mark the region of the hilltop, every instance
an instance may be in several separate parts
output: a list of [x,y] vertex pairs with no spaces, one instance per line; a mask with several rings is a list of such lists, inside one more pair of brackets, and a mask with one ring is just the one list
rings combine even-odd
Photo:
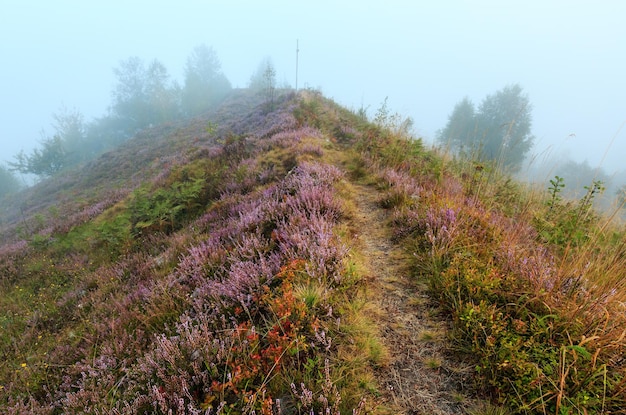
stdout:
[[173,413],[258,413],[269,414],[408,413],[441,414],[473,413],[619,413],[626,404],[624,348],[624,233],[606,223],[592,210],[593,188],[578,203],[561,200],[556,184],[547,191],[531,191],[485,163],[454,159],[425,147],[421,141],[408,135],[396,118],[381,113],[375,124],[312,91],[290,92],[268,99],[245,91],[234,91],[216,108],[190,120],[176,121],[144,129],[120,146],[71,171],[65,171],[21,193],[3,206],[0,254],[0,359],[0,409],[9,414],[105,413],[122,414]]

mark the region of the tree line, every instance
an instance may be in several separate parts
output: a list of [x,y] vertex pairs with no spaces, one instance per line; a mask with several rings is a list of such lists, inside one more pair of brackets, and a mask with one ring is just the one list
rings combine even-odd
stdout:
[[458,102],[452,112],[445,127],[438,132],[437,140],[448,147],[456,154],[470,157],[477,160],[494,162],[501,167],[515,172],[519,170],[533,144],[531,106],[528,96],[524,92],[520,85],[514,84],[505,87],[493,94],[486,96],[478,107],[467,97]]
[[[36,175],[39,179],[52,176],[65,169],[75,166],[117,146],[144,128],[174,120],[198,115],[218,105],[232,91],[232,85],[222,70],[220,60],[212,47],[202,44],[193,49],[185,63],[183,85],[172,79],[165,65],[156,59],[147,63],[135,56],[121,61],[114,71],[116,82],[111,95],[111,102],[106,114],[87,123],[80,111],[63,108],[53,115],[53,136],[43,136],[39,146],[28,153],[21,150],[7,166],[0,165],[0,197],[18,190],[22,186],[13,173]],[[265,58],[251,77],[249,87],[273,98],[276,72],[270,59]]]
[[523,166],[528,170],[522,178],[529,181],[550,179],[550,174],[563,181],[564,188],[563,195],[571,199],[580,199],[594,183],[601,184],[601,189],[607,193],[596,198],[598,207],[607,211],[616,207],[626,207],[626,171],[618,172],[612,175],[607,174],[603,169],[591,167],[587,161],[577,162],[561,155],[542,166],[525,165],[535,138],[532,133],[532,106],[527,95],[519,84],[511,84],[484,98],[477,107],[467,96],[456,104],[444,128],[437,132],[437,141],[457,156],[468,157],[479,162],[492,163],[512,173],[519,173]]

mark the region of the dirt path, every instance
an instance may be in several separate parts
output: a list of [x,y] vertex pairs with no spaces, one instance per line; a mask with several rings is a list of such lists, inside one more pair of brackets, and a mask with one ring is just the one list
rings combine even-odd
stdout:
[[381,389],[383,405],[392,413],[415,414],[463,414],[471,402],[463,393],[463,385],[471,369],[451,359],[447,354],[447,323],[438,313],[436,305],[428,296],[425,289],[418,281],[410,279],[410,255],[391,241],[387,221],[390,211],[381,208],[378,203],[379,193],[374,187],[354,184],[354,201],[357,207],[355,224],[361,231],[356,241],[366,263],[368,286],[367,297],[376,307],[377,311],[372,317],[380,329],[382,340],[389,352],[389,364],[378,370],[377,375]]

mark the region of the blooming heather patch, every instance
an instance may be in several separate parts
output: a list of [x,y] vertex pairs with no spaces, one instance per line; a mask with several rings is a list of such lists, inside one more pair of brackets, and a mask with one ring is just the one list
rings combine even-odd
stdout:
[[[160,265],[143,252],[130,255],[114,266],[97,268],[83,285],[65,295],[58,303],[59,310],[75,317],[97,319],[92,329],[64,360],[68,365],[58,377],[59,383],[44,400],[56,411],[75,413],[82,411],[133,414],[151,412],[189,414],[217,413],[227,408],[238,413],[273,413],[295,401],[307,412],[339,407],[338,391],[332,388],[319,354],[328,356],[335,351],[331,326],[336,327],[336,318],[331,311],[324,317],[317,315],[304,299],[296,296],[293,286],[317,281],[329,291],[322,298],[328,299],[334,287],[341,287],[347,250],[334,234],[333,229],[342,213],[332,187],[343,175],[337,168],[317,163],[303,163],[281,181],[243,195],[234,187],[215,204],[215,208],[189,226],[205,236],[186,249],[174,270],[161,278],[152,278]],[[317,388],[310,379],[326,383],[317,400],[303,404],[301,394]],[[83,309],[92,301],[108,304],[94,315]],[[60,345],[50,354],[58,358],[64,346]],[[124,288],[107,294],[106,286]],[[13,403],[13,410],[18,410],[24,403]],[[33,401],[29,407],[34,410],[40,403]],[[316,307],[333,308],[320,303]],[[297,391],[291,383],[301,385]]]
[[386,185],[391,188],[407,197],[418,197],[424,188],[417,183],[416,179],[407,173],[396,169],[387,168],[382,171],[381,176]]
[[[190,157],[186,154],[176,154],[172,155],[165,156],[153,161],[151,168],[158,172],[151,180],[152,185],[160,185],[166,182],[168,177],[176,167],[186,164],[190,162]],[[207,152],[210,156],[211,149],[207,150]]]
[[386,208],[400,207],[404,205],[409,205],[417,201],[423,190],[422,186],[408,173],[400,170],[385,168],[380,174],[383,186],[385,189],[385,194],[381,201],[382,206]]
[[323,135],[319,129],[307,126],[288,130],[284,130],[272,135],[261,143],[262,148],[283,147],[290,147],[300,142],[306,138],[321,138]]
[[294,117],[290,108],[285,108],[280,110],[272,112],[266,116],[262,117],[262,121],[257,124],[256,128],[251,128],[249,129],[256,137],[261,138],[270,137],[275,134],[284,131],[293,130],[297,125],[295,117]]
[[274,111],[268,113],[262,106],[258,106],[252,111],[246,114],[244,118],[234,120],[230,117],[226,126],[221,126],[225,133],[244,134],[252,136],[255,139],[266,138],[283,131],[287,131],[295,129],[297,125],[296,120],[292,113],[293,104],[287,102],[279,103],[278,108]]
[[529,249],[519,250],[512,246],[496,253],[500,263],[502,264],[504,270],[520,277],[534,286],[537,291],[551,292],[555,294],[555,284],[558,280],[557,269],[554,256],[544,247],[537,247],[533,249]]
[[210,221],[206,224],[211,234],[207,240],[189,249],[189,253],[182,259],[176,272],[178,284],[190,286],[193,308],[178,322],[175,336],[160,336],[153,351],[140,360],[141,383],[145,384],[143,400],[153,402],[161,408],[176,407],[187,414],[193,408],[217,410],[224,405],[261,410],[274,406],[272,395],[279,386],[270,380],[282,371],[304,362],[311,351],[319,347],[327,349],[328,337],[317,334],[318,319],[308,313],[304,303],[293,296],[291,285],[295,279],[308,278],[323,279],[335,284],[341,281],[342,265],[346,251],[332,234],[332,227],[339,214],[337,205],[329,194],[341,173],[326,166],[311,164],[298,167],[286,180],[231,206],[227,222]]
[[425,230],[424,236],[431,247],[433,255],[437,255],[441,252],[447,252],[451,247],[458,231],[458,223],[456,211],[450,207],[438,209],[429,208],[423,220],[422,226]]
[[28,241],[22,239],[15,242],[3,245],[0,248],[0,260],[8,257],[12,257],[18,255],[22,255],[27,253],[28,247]]

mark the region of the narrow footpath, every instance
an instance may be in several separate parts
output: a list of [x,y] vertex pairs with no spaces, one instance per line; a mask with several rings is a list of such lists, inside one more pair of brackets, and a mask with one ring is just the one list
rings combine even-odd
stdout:
[[436,303],[429,298],[424,283],[412,278],[410,268],[411,254],[391,241],[391,232],[387,222],[391,211],[383,209],[379,204],[380,192],[373,187],[353,183],[356,210],[355,227],[360,230],[355,242],[365,261],[367,292],[367,300],[375,311],[370,317],[378,326],[382,342],[388,350],[389,362],[377,370],[376,374],[380,387],[382,405],[392,413],[433,415],[466,413],[472,402],[464,393],[472,368],[454,360],[449,352],[448,323],[441,314]]

